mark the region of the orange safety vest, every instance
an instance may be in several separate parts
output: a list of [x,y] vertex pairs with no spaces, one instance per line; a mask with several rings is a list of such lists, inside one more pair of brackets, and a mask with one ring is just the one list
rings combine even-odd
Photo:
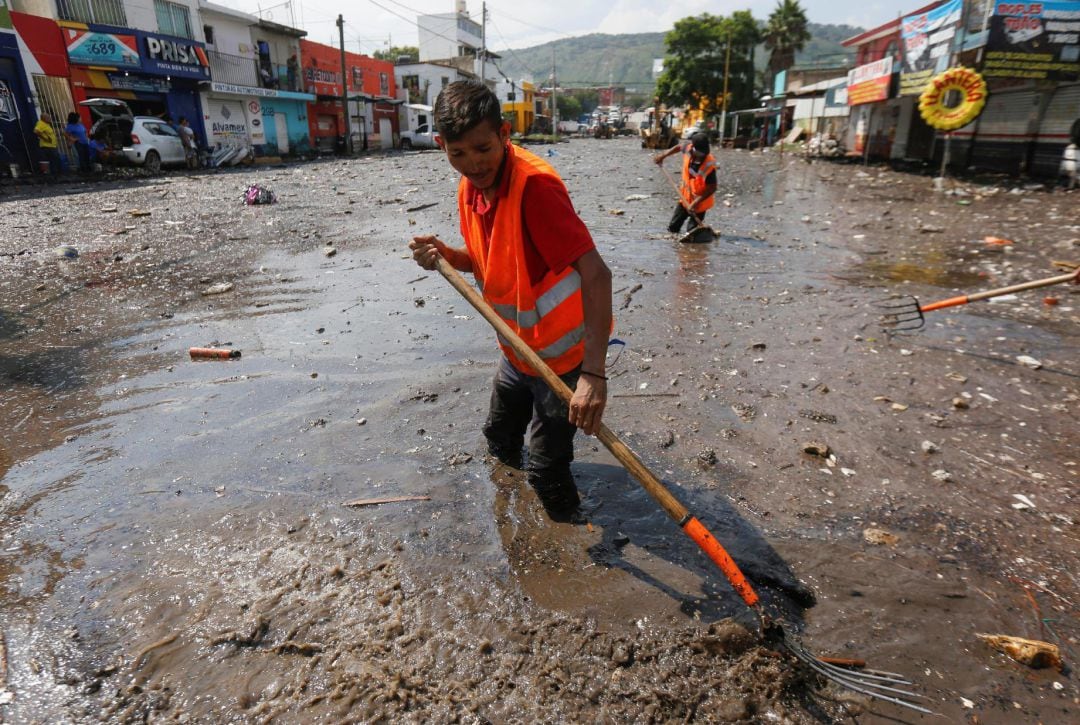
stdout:
[[[684,206],[688,208],[694,198],[704,191],[708,175],[716,169],[716,161],[711,153],[707,155],[695,172],[690,166],[692,157],[690,149],[683,152],[683,168],[682,175],[683,185],[681,191]],[[698,212],[705,212],[714,205],[714,194],[701,201],[692,211]]]
[[[557,274],[549,270],[537,284],[532,285],[525,258],[522,201],[526,183],[533,175],[548,175],[562,180],[551,166],[532,153],[510,146],[504,170],[510,177],[508,195],[497,203],[490,243],[486,245],[482,218],[466,200],[467,181],[462,177],[458,191],[458,207],[475,276],[485,299],[508,325],[560,376],[580,366],[583,359],[585,330],[580,275],[571,265]],[[499,345],[513,365],[524,374],[536,375],[529,365],[517,357],[508,343],[500,336]]]

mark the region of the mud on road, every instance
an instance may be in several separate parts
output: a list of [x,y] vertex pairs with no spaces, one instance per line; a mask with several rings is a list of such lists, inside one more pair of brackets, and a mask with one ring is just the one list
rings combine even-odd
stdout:
[[[498,349],[486,324],[445,282],[411,263],[405,240],[423,232],[458,241],[453,175],[440,153],[427,152],[11,193],[0,201],[0,414],[7,423],[0,454],[0,714],[6,722],[325,722],[370,721],[556,722],[924,722],[939,721],[834,690],[796,668],[747,630],[754,622],[722,577],[594,440],[579,436],[576,470],[587,525],[550,522],[518,472],[486,463],[480,432]],[[905,338],[882,335],[871,301],[898,292],[926,301],[1061,273],[1053,261],[1080,262],[1077,196],[990,181],[934,193],[930,178],[759,153],[721,152],[721,199],[707,220],[722,236],[709,245],[678,245],[664,230],[674,199],[665,182],[633,140],[561,143],[550,156],[614,273],[616,325],[607,420],[728,548],[766,600],[818,653],[858,658],[918,680],[927,705],[955,723],[1065,722],[1076,717],[1079,693],[1070,671],[1032,670],[983,645],[975,633],[1009,634],[1056,642],[1070,668],[1078,651],[1077,502],[1080,288],[1062,286],[928,314],[926,328]],[[242,349],[238,360],[193,363],[186,351],[197,345]],[[244,207],[240,192],[256,180],[277,192],[276,206]],[[425,495],[431,499],[347,508],[354,499]],[[78,248],[77,259],[57,256],[60,244]]]

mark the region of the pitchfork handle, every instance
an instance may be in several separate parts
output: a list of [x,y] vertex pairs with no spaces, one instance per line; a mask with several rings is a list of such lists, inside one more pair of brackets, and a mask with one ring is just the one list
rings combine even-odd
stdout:
[[996,289],[951,298],[928,304],[919,308],[921,312],[926,312],[964,304],[971,302],[1023,291],[1044,287],[1071,281],[1080,281],[1080,267],[1078,269],[1070,273]]
[[[667,180],[679,197],[681,204],[682,197],[682,193],[671,174],[661,163],[659,166]],[[692,209],[687,208],[688,213],[698,226],[704,226],[702,221]]]
[[[602,422],[596,436],[604,445],[637,480],[665,511],[698,545],[721,570],[729,582],[748,606],[755,607],[759,600],[757,595],[737,565],[720,543],[657,478],[625,443]],[[508,342],[518,356],[524,360],[537,372],[564,403],[570,404],[572,392],[562,379],[528,346],[490,306],[477,291],[442,257],[438,255],[436,265],[439,272],[496,330]]]

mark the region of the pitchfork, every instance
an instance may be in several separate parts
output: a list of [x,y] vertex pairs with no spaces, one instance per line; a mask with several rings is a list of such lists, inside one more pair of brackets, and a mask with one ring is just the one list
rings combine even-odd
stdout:
[[881,324],[888,333],[901,333],[912,332],[923,327],[925,323],[924,313],[1017,292],[1068,282],[1080,283],[1080,266],[1072,272],[1056,276],[967,295],[958,296],[923,305],[914,296],[906,295],[893,296],[874,305],[882,311]]
[[[656,477],[618,436],[601,423],[597,437],[679,526],[719,568],[746,605],[757,614],[763,635],[771,639],[775,638],[788,652],[815,672],[848,689],[924,713],[935,713],[911,700],[923,696],[901,688],[914,684],[901,675],[873,670],[853,671],[818,657],[807,651],[782,623],[767,616],[757,594],[726,550],[705,527]],[[446,279],[496,330],[511,346],[517,355],[533,368],[564,403],[569,404],[572,394],[571,390],[530,347],[521,340],[509,326],[441,255],[436,261],[437,269]]]

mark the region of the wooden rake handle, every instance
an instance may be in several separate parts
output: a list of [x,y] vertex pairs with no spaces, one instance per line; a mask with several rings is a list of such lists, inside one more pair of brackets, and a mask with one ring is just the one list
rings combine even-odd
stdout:
[[991,290],[950,298],[918,307],[921,312],[926,312],[966,304],[970,302],[1001,296],[1008,294],[1049,286],[1071,281],[1080,282],[1080,267],[1075,271],[1065,274]]
[[[625,443],[602,422],[596,436],[604,445],[635,478],[664,510],[721,570],[729,582],[748,606],[753,607],[758,604],[759,598],[733,559],[709,531],[683,506]],[[445,259],[439,256],[436,263],[439,272],[495,329],[510,345],[518,356],[532,367],[564,403],[570,404],[572,392],[562,379],[526,344],[488,304],[473,286],[468,283]]]

